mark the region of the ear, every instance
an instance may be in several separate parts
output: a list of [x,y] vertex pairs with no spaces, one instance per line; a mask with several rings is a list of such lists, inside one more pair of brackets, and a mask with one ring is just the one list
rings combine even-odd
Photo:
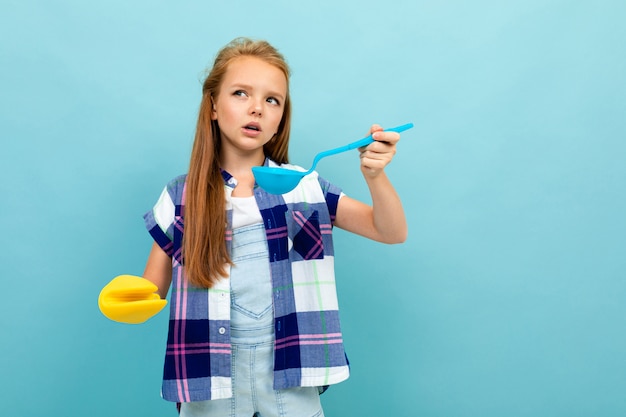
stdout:
[[211,114],[211,120],[217,120],[217,115],[216,106],[213,97],[211,97],[211,107],[212,105]]

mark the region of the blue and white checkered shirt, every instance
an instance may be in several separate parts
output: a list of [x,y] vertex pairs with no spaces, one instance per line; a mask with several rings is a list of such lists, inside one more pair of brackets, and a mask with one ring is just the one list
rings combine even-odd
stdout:
[[[283,195],[269,194],[259,187],[255,187],[254,195],[262,216],[269,250],[270,268],[272,278],[275,333],[274,390],[302,386],[324,386],[341,382],[349,377],[349,368],[341,334],[334,271],[334,255],[332,237],[332,229],[341,190],[321,178],[315,172],[306,176],[294,190]],[[181,257],[181,247],[184,223],[185,176],[179,176],[167,185],[153,209],[144,215],[145,224],[155,241],[172,259],[173,268],[169,327],[162,393],[164,399],[177,402],[185,402],[227,398],[232,397],[231,374],[230,309],[230,280],[224,277],[211,289],[194,287],[186,279]],[[232,214],[231,195],[237,181],[229,174],[222,172],[225,184],[227,218],[229,223],[226,239],[229,252],[232,235]],[[266,165],[277,166],[273,161],[266,160]],[[294,169],[301,169],[290,165],[284,166]]]

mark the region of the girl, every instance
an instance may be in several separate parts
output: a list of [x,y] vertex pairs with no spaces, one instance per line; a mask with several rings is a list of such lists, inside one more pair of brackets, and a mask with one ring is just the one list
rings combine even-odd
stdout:
[[372,207],[343,195],[340,189],[313,173],[305,177],[293,192],[273,196],[256,185],[251,169],[260,165],[293,167],[287,164],[291,109],[289,89],[289,69],[281,54],[266,42],[237,38],[220,51],[205,81],[188,175],[176,178],[167,185],[153,209],[143,217],[154,240],[143,277],[156,285],[161,298],[165,298],[171,285],[170,317],[162,393],[164,399],[180,403],[181,416],[323,416],[318,395],[322,388],[346,380],[349,371],[339,324],[333,265],[332,226],[336,226],[380,242],[399,243],[406,239],[407,227],[401,203],[383,170],[395,154],[399,133],[385,132],[376,124],[369,129],[376,141],[360,151],[360,168],[371,193]]

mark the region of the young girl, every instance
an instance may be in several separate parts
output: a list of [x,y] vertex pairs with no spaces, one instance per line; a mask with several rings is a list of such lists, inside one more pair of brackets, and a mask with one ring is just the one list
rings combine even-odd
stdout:
[[293,167],[287,164],[291,109],[289,89],[289,69],[281,54],[266,42],[237,38],[220,51],[205,81],[188,174],[170,181],[153,209],[143,217],[154,240],[143,277],[156,285],[161,298],[165,298],[171,285],[169,329],[162,392],[164,399],[180,403],[181,416],[287,416],[302,417],[323,416],[318,395],[322,388],[345,380],[350,375],[339,323],[333,261],[332,226],[336,226],[380,242],[397,243],[406,239],[407,227],[401,203],[383,169],[393,158],[400,135],[375,125],[369,129],[376,141],[360,151],[360,168],[371,193],[372,207],[344,195],[341,190],[313,173],[305,177],[294,190],[283,195],[273,195],[256,186],[251,168],[260,165]]

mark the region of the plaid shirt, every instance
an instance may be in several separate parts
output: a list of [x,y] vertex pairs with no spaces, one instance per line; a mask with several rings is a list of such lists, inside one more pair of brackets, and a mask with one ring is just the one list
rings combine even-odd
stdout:
[[[324,386],[341,382],[349,377],[349,369],[341,335],[334,272],[334,256],[332,238],[332,229],[341,190],[312,173],[304,178],[295,190],[283,195],[269,194],[259,187],[254,188],[254,195],[263,219],[269,251],[270,269],[272,278],[275,333],[274,366],[274,390],[302,386]],[[169,328],[162,391],[163,399],[178,402],[199,401],[232,397],[231,374],[230,307],[230,281],[226,277],[209,289],[195,287],[186,280],[181,257],[181,246],[184,222],[185,176],[179,176],[167,185],[153,209],[144,215],[145,224],[155,241],[172,259],[172,279]],[[232,216],[231,195],[237,181],[229,174],[224,172],[227,217],[229,226],[225,237],[229,251],[232,238]],[[277,166],[268,160],[266,164]]]

